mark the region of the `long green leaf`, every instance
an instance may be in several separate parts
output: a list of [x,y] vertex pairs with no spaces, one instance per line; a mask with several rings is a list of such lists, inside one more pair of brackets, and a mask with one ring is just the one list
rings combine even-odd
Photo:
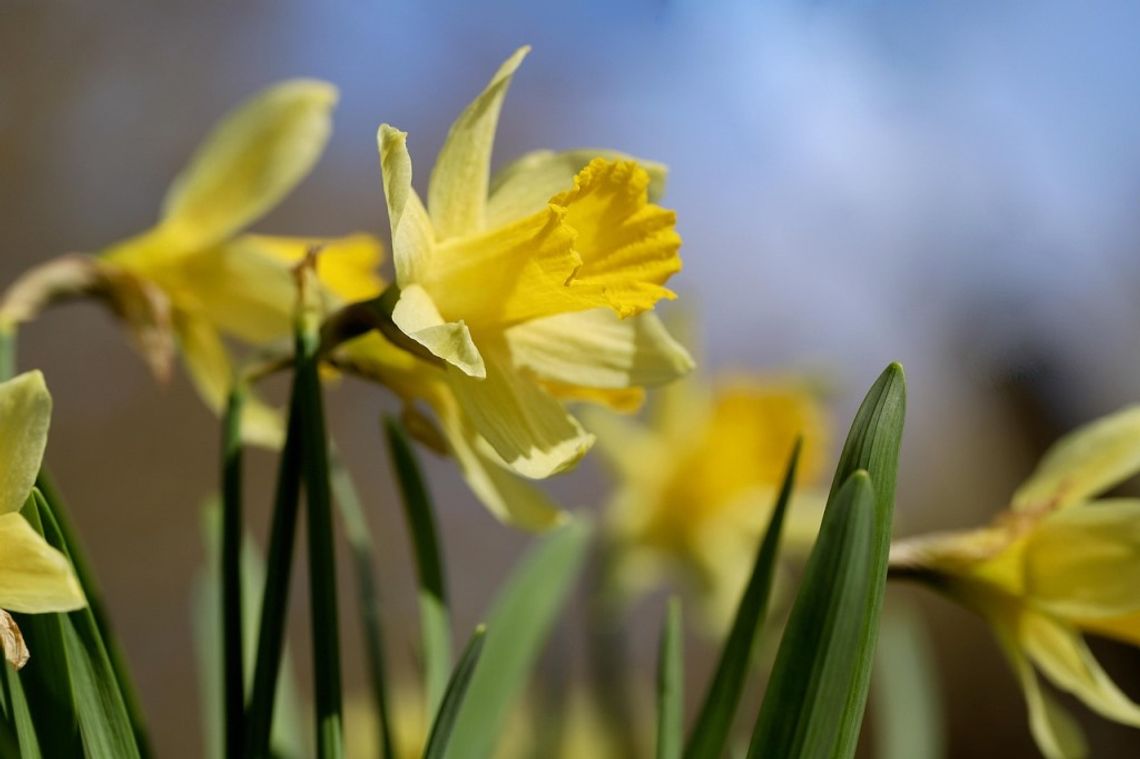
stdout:
[[[857,707],[861,714],[867,699],[878,631],[878,619],[882,608],[888,564],[895,494],[906,407],[906,384],[902,365],[893,362],[880,375],[870,389],[856,414],[841,453],[829,499],[833,498],[841,486],[856,470],[867,470],[874,485],[876,497],[875,505],[877,530],[873,533],[874,544],[872,552],[872,596],[860,635],[857,681],[850,695],[849,709]],[[844,750],[854,751],[861,725],[861,720],[845,721],[842,742]]]
[[88,607],[111,665],[118,689],[126,705],[139,753],[145,759],[153,755],[145,723],[144,714],[124,655],[107,611],[101,586],[85,553],[82,540],[70,520],[70,514],[60,493],[46,469],[42,469],[37,478],[36,487],[52,515],[53,524],[64,544],[88,603]]
[[488,631],[483,653],[473,675],[468,694],[460,710],[446,755],[455,759],[481,759],[491,754],[510,708],[522,690],[554,622],[583,566],[589,543],[590,526],[581,519],[574,519],[548,533],[523,560],[503,587],[488,617]]
[[719,661],[685,752],[687,759],[722,756],[743,690],[755,645],[767,606],[774,576],[782,527],[793,489],[801,443],[798,439],[791,454],[783,482],[762,541],[758,548],[751,575],[740,602],[729,634],[723,647]]
[[[219,574],[221,546],[221,514],[218,502],[210,502],[203,508],[203,537],[205,561],[194,582],[192,590],[192,614],[195,650],[198,666],[200,707],[203,719],[204,757],[220,759],[225,753],[224,721],[225,715],[222,657],[223,647]],[[271,752],[276,759],[300,759],[311,754],[306,740],[298,690],[289,652],[286,646],[276,696],[270,740]],[[256,626],[265,579],[265,567],[262,555],[250,536],[245,534],[242,545],[241,562],[244,667],[246,683],[252,674],[257,635]]]
[[303,318],[298,321],[295,379],[299,392],[299,411],[302,421],[302,457],[304,486],[307,497],[310,610],[316,725],[317,759],[338,759],[344,755],[337,590],[331,495],[328,458],[329,443],[325,423],[322,393],[318,371],[317,353],[319,341],[316,324]]
[[220,568],[220,615],[223,641],[222,654],[225,754],[228,759],[239,759],[243,750],[245,701],[243,655],[243,612],[241,578],[241,547],[243,531],[242,504],[242,454],[241,419],[246,391],[239,381],[231,391],[222,423],[221,460],[222,501]]
[[656,759],[680,759],[683,747],[684,687],[683,635],[680,598],[673,597],[669,599],[660,642],[657,679],[657,738]]
[[257,759],[268,756],[271,729],[279,675],[284,648],[287,602],[291,577],[301,485],[301,416],[298,410],[298,389],[295,381],[291,396],[286,438],[280,457],[266,564],[265,584],[259,620],[255,668],[246,713],[246,756]]
[[435,714],[448,682],[452,654],[450,617],[444,570],[432,503],[413,450],[405,431],[395,419],[386,418],[385,430],[392,463],[400,488],[406,521],[410,533],[417,573],[425,689],[427,714]]
[[[89,607],[60,616],[62,646],[71,688],[76,719],[86,755],[94,759],[132,759],[141,755],[125,700],[98,626]],[[38,491],[34,491],[40,524],[46,541],[71,559],[69,548],[49,505]],[[42,736],[51,724],[44,723],[37,732]]]
[[357,491],[350,474],[334,450],[330,455],[330,473],[332,490],[352,552],[370,685],[378,716],[378,734],[381,756],[387,759],[395,757],[393,726],[390,714],[378,588],[375,581],[376,565],[374,558],[374,548]]
[[875,493],[868,473],[858,470],[828,504],[817,541],[806,566],[804,579],[787,623],[749,749],[749,758],[776,757],[791,759],[814,757],[852,757],[856,747],[844,745],[847,722],[861,723],[863,704],[852,705],[851,694],[857,689],[861,659],[861,634],[866,616],[873,616],[874,576],[873,541],[876,530]]
[[38,759],[42,756],[40,746],[27,701],[19,675],[12,665],[6,662],[0,662],[2,684],[4,701],[8,714],[13,724],[19,759]]
[[449,681],[439,708],[435,715],[423,756],[426,759],[442,759],[449,744],[457,717],[466,695],[482,651],[485,637],[485,628],[481,625],[476,629],[461,656]]

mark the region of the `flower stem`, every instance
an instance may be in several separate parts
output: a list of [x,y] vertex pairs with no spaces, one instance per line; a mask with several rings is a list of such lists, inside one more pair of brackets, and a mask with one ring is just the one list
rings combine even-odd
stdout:
[[226,756],[230,759],[237,759],[242,753],[244,734],[244,683],[241,577],[240,559],[243,527],[242,508],[242,463],[241,418],[245,397],[245,388],[239,381],[231,391],[223,420],[222,453],[222,528],[220,576],[221,584],[220,592],[223,647],[222,652],[225,738]]

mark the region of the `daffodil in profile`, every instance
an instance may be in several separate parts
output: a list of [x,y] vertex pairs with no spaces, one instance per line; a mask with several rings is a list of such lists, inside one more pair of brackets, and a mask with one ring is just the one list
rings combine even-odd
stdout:
[[754,559],[756,548],[770,516],[796,439],[803,438],[796,493],[785,520],[784,545],[791,555],[806,552],[815,540],[824,501],[821,484],[830,436],[828,416],[815,392],[804,381],[742,374],[727,375],[710,385],[691,378],[664,389],[648,425],[610,414],[596,413],[587,417],[588,426],[598,435],[599,445],[617,481],[605,514],[614,560],[614,574],[620,592],[631,595],[654,586],[665,576],[678,578],[696,590],[704,606],[704,617],[714,630],[730,619]]
[[[663,285],[681,266],[674,214],[653,202],[661,185],[659,168],[609,151],[540,152],[526,156],[490,178],[492,144],[503,97],[527,50],[522,48],[503,64],[486,88],[453,124],[429,178],[426,206],[412,187],[412,165],[404,133],[384,124],[378,134],[384,188],[390,219],[396,282],[386,297],[392,323],[435,367],[442,394],[436,404],[443,425],[492,466],[484,475],[501,480],[498,469],[538,480],[573,467],[594,441],[563,405],[572,398],[621,405],[637,402],[643,387],[668,382],[689,370],[692,361],[650,311],[660,299],[674,297]],[[550,521],[532,514],[522,522]]]
[[30,372],[0,384],[0,638],[6,659],[18,667],[27,661],[29,655],[16,624],[8,612],[38,613],[71,611],[83,607],[87,602],[68,560],[39,534],[20,513],[32,492],[46,444],[51,412],[51,399],[40,372]]
[[[106,247],[95,256],[69,255],[33,269],[12,286],[0,305],[0,330],[34,317],[46,304],[71,297],[95,297],[106,301],[134,332],[144,356],[159,376],[166,376],[176,346],[200,394],[215,411],[222,407],[235,371],[224,336],[261,347],[289,335],[295,288],[288,268],[314,246],[323,248],[321,273],[336,296],[351,300],[379,291],[380,245],[364,233],[336,239],[250,235],[243,231],[275,207],[311,170],[328,140],[337,91],[330,83],[300,78],[273,85],[233,111],[211,133],[169,189],[157,224],[140,234]],[[247,404],[243,431],[250,442],[275,444],[282,435],[280,415],[257,401]]]
[[1101,636],[1140,646],[1140,500],[1097,496],[1140,471],[1140,407],[1133,407],[1094,422],[1063,437],[1049,450],[1028,480],[1015,493],[1010,507],[989,526],[979,529],[918,537],[892,545],[891,570],[894,576],[921,580],[983,616],[993,628],[1020,681],[1028,704],[1031,732],[1044,755],[1051,758],[1087,756],[1087,746],[1075,722],[1040,685],[1039,674],[1108,719],[1140,727],[1140,708],[1113,683],[1089,649],[1084,634]]

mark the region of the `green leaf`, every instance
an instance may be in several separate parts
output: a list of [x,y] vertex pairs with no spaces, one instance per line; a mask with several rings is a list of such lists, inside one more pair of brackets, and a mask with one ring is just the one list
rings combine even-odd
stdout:
[[222,495],[221,506],[220,597],[222,637],[223,707],[226,758],[235,759],[241,756],[244,739],[244,721],[245,701],[243,655],[243,613],[241,575],[241,549],[243,529],[242,504],[242,453],[241,420],[245,396],[244,386],[239,382],[231,391],[222,422],[221,462]]
[[522,690],[553,624],[582,568],[587,553],[591,529],[582,519],[573,519],[544,536],[518,566],[501,590],[488,618],[488,631],[483,653],[473,675],[468,694],[458,714],[447,756],[457,759],[483,758],[490,755],[501,732],[507,713]]
[[[59,623],[58,628],[26,624],[28,648],[49,662],[51,671],[26,668],[28,677],[54,677],[61,671],[60,682],[70,684],[70,710],[65,701],[56,700],[57,691],[43,686],[38,692],[51,694],[47,703],[29,702],[42,744],[46,735],[58,730],[65,737],[73,718],[78,727],[84,754],[93,759],[131,759],[141,756],[125,700],[92,610],[88,607],[67,614],[22,616],[21,621],[35,617],[55,618]],[[29,521],[49,543],[74,561],[63,535],[47,501],[36,489],[33,493],[38,519]]]
[[875,525],[874,490],[867,472],[855,472],[828,505],[815,546],[805,568],[805,574],[782,639],[749,750],[749,757],[853,757],[855,745],[844,746],[845,723],[862,719],[863,703],[852,704],[852,695],[857,691],[861,656],[861,633],[874,593],[872,548]]
[[787,508],[793,489],[801,443],[798,439],[793,448],[781,487],[763,539],[758,548],[751,575],[737,609],[735,617],[685,752],[687,759],[722,756],[743,690],[755,645],[767,606],[774,577],[780,537]]
[[334,500],[339,511],[353,555],[359,606],[367,659],[369,680],[378,714],[379,743],[382,757],[389,758],[395,757],[393,726],[390,715],[379,599],[375,576],[374,548],[358,495],[350,474],[334,450],[330,454],[330,475]]
[[[203,718],[204,756],[222,757],[225,749],[223,728],[225,707],[223,698],[222,631],[220,620],[219,576],[221,544],[221,513],[217,502],[210,502],[203,508],[203,540],[206,559],[193,584],[192,597],[194,643],[198,664],[200,707]],[[297,759],[310,754],[302,729],[306,723],[301,717],[300,698],[287,646],[283,653],[283,665],[277,690],[270,741],[273,757]],[[251,537],[244,535],[241,558],[244,670],[247,683],[252,673],[256,642],[256,625],[265,578],[265,564],[260,552]]]
[[657,680],[657,738],[656,759],[680,759],[683,747],[684,693],[683,630],[680,598],[671,597],[668,604],[660,641]]
[[328,456],[329,442],[326,430],[317,356],[319,340],[315,324],[300,318],[296,342],[295,383],[298,393],[298,411],[301,417],[303,482],[307,497],[310,611],[315,705],[317,754],[318,759],[338,759],[344,755],[335,552]]
[[443,567],[432,503],[410,442],[403,428],[395,419],[386,418],[385,430],[393,467],[400,487],[406,522],[410,531],[417,572],[424,675],[427,714],[435,714],[447,685],[452,656],[450,615]]
[[926,759],[941,759],[946,753],[940,691],[931,643],[927,632],[916,610],[909,605],[896,604],[892,598],[883,615],[872,691],[875,753],[879,759],[910,759],[917,756]]
[[467,693],[477,664],[483,649],[485,634],[485,627],[481,625],[476,629],[462,654],[448,683],[438,711],[435,716],[424,753],[424,759],[442,759],[449,744],[458,714]]
[[301,480],[301,416],[298,410],[298,390],[295,382],[291,396],[286,438],[279,463],[266,564],[265,582],[259,619],[255,666],[246,713],[246,757],[265,757],[268,753],[279,674],[284,650],[286,615],[299,504]]
[[106,608],[101,587],[83,548],[82,541],[70,520],[69,512],[62,497],[46,469],[41,469],[36,484],[36,489],[52,516],[52,524],[66,550],[87,600],[88,608],[109,661],[121,696],[125,703],[139,753],[145,758],[153,755],[146,728],[144,716],[126,661]]
[[0,678],[3,690],[3,699],[8,715],[14,726],[17,755],[22,759],[38,759],[42,756],[39,742],[19,675],[11,664],[4,662],[0,664],[3,670]]

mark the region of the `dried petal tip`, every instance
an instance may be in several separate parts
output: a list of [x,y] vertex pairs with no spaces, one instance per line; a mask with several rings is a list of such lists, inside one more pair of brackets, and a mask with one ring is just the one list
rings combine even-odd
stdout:
[[23,638],[22,634],[12,616],[6,611],[0,610],[0,644],[3,648],[5,659],[17,669],[22,668],[29,660],[30,654]]

